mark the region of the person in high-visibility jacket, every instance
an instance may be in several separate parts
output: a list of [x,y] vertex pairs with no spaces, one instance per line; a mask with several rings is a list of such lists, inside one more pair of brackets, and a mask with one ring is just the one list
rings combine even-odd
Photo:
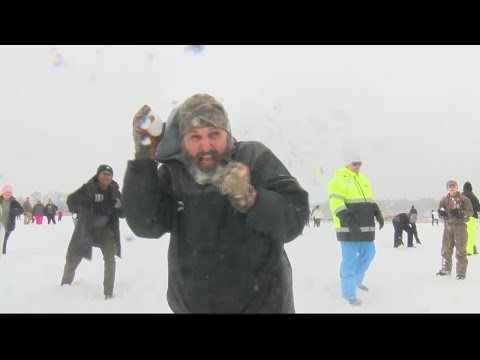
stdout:
[[357,299],[356,294],[357,287],[364,291],[369,291],[363,283],[364,276],[375,255],[374,241],[375,237],[375,217],[378,222],[381,230],[384,225],[384,220],[378,205],[374,202],[370,182],[366,176],[360,173],[361,162],[357,156],[344,167],[337,170],[334,176],[328,183],[329,204],[333,217],[337,240],[341,243],[342,259],[340,267],[341,289],[342,295],[352,306],[361,305],[361,300]]
[[473,211],[473,215],[469,219],[467,223],[467,246],[466,244],[467,255],[478,254],[476,243],[477,222],[478,218],[478,211],[480,211],[480,204],[478,199],[474,193],[472,186],[470,182],[466,182],[463,186],[463,190],[462,194],[467,197],[470,201],[472,205]]

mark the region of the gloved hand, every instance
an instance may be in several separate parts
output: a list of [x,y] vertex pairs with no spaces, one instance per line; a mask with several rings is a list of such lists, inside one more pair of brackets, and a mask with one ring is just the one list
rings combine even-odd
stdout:
[[359,226],[355,224],[351,224],[353,225],[348,226],[351,236],[351,239],[354,240],[361,240],[362,238],[362,232]]
[[461,209],[457,208],[455,208],[451,210],[451,215],[456,218],[463,219],[464,217],[464,213]]
[[133,136],[135,147],[135,159],[154,159],[156,149],[162,137],[164,126],[163,122],[158,115],[152,112],[150,107],[148,105],[144,105],[135,115],[133,121]]
[[442,206],[442,208],[438,210],[438,214],[444,218],[446,217],[446,212],[444,208]]
[[355,221],[353,214],[347,209],[345,209],[336,214],[339,219],[340,219],[342,227],[343,226],[344,226],[348,227],[351,235],[351,239],[361,239],[362,237],[362,232],[360,228],[356,222]]
[[97,203],[103,202],[104,196],[105,195],[97,193],[96,195],[95,193],[94,200]]
[[226,195],[228,198],[232,206],[240,212],[245,213],[253,206],[257,196],[257,192],[254,187],[250,183],[250,172],[248,166],[242,163],[231,161],[225,167],[221,175],[215,179],[214,178],[213,184],[218,187],[222,195]]
[[121,208],[121,200],[118,198],[113,199],[115,200],[114,208],[115,207],[117,209]]
[[373,203],[374,213],[374,215],[376,219],[379,224],[379,230],[381,230],[383,228],[384,224],[384,219],[382,214],[377,204],[375,203]]
[[336,214],[336,216],[340,219],[341,225],[342,226],[344,226],[349,227],[350,225],[355,223],[355,221],[352,214],[349,209],[344,209]]
[[381,230],[383,228],[384,224],[384,219],[382,214],[381,212],[375,216],[377,221],[379,224],[379,230]]

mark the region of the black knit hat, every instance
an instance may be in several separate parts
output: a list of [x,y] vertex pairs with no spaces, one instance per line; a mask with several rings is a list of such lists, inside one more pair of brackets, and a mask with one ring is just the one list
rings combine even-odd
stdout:
[[98,167],[96,175],[98,176],[102,171],[109,171],[112,175],[113,177],[113,170],[111,166],[104,164],[103,164]]
[[472,187],[471,183],[469,182],[465,182],[465,184],[463,186],[463,191],[471,191],[473,190]]

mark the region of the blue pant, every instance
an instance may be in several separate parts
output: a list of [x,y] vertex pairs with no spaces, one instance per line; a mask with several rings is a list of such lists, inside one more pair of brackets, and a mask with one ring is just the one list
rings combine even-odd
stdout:
[[375,256],[375,248],[374,241],[341,241],[342,259],[340,270],[342,297],[348,300],[356,298],[356,290],[357,286],[361,285],[366,271]]

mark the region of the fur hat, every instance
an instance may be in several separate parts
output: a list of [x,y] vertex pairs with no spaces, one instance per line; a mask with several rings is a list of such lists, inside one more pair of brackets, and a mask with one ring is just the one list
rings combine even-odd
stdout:
[[104,164],[103,164],[99,166],[97,170],[96,175],[97,176],[103,171],[109,171],[112,175],[113,177],[113,168],[112,170],[111,166]]
[[178,119],[180,136],[182,137],[189,131],[195,128],[208,127],[214,127],[221,128],[231,135],[231,128],[227,113],[222,104],[213,97],[207,94],[196,94],[186,100],[179,108],[178,115]]
[[11,185],[5,185],[2,189],[2,194],[8,192],[13,193],[13,189]]

